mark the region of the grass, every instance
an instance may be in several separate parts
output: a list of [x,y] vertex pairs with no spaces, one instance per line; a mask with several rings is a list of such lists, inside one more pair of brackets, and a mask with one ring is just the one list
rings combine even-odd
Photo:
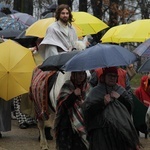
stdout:
[[142,74],[138,74],[138,73],[131,79],[130,84],[132,88],[133,89],[134,89],[140,86],[141,78],[143,75]]

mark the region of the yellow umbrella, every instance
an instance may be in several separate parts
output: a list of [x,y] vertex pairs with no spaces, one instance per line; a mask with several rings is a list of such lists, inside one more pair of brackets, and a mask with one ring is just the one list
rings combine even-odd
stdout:
[[[54,21],[55,23],[55,18],[53,17],[51,18],[41,19],[32,24],[26,31],[26,34],[24,35],[29,36],[36,36],[42,38],[45,36],[46,32],[47,29],[49,25],[51,25]],[[77,34],[79,37],[82,36],[83,36],[83,34],[82,30],[79,26],[74,23],[73,24],[74,28],[75,27]]]
[[116,39],[116,35],[124,29],[125,26],[126,28],[126,24],[122,24],[122,25],[115,26],[111,28],[105,33],[101,39],[102,43],[109,43],[107,42],[114,43],[118,43],[119,42],[117,38]]
[[116,38],[118,38],[119,43],[128,42],[143,42],[149,38],[150,38],[150,19],[145,19],[141,20],[138,20],[133,22],[129,24],[121,31],[116,35]]
[[9,100],[17,96],[28,92],[32,75],[32,72],[36,65],[35,64],[32,54],[30,50],[22,46],[11,40],[8,40],[0,44],[0,86],[1,88],[0,93],[0,97],[4,99],[5,100]]
[[108,25],[106,24],[98,18],[88,13],[84,12],[72,12],[73,16],[74,19],[76,24],[80,26],[79,27],[83,30],[83,33],[84,35],[95,34],[106,28],[108,28]]

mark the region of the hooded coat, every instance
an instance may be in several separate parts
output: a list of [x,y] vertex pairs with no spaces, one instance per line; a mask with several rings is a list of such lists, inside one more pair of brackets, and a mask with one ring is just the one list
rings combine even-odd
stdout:
[[[108,87],[105,83],[100,83],[100,84],[93,88],[89,94],[83,105],[82,109],[83,109],[84,118],[88,135],[87,135],[90,147],[90,150],[136,150],[136,146],[139,145],[139,141],[138,136],[130,116],[133,110],[133,103],[128,94],[126,90],[122,87],[116,84],[112,89],[112,87]],[[115,91],[121,95],[118,99],[112,98],[111,102],[107,105],[104,104],[104,96],[107,94],[111,93],[112,90]]]
[[[57,149],[60,150],[87,150],[88,148],[88,142],[86,138],[86,134],[83,117],[82,112],[80,106],[83,102],[85,98],[88,93],[90,87],[86,80],[79,86],[75,84],[75,74],[73,73],[72,72],[70,80],[67,80],[62,87],[59,94],[57,101],[56,115],[55,122],[56,145]],[[81,91],[82,91],[80,96],[76,96],[74,93],[74,91],[77,87],[81,89]]]
[[143,103],[144,103],[144,105],[148,107],[150,104],[150,87],[149,83],[150,85],[149,81],[150,82],[147,75],[145,75],[141,78],[141,82],[139,87],[135,90],[135,94],[139,100]]

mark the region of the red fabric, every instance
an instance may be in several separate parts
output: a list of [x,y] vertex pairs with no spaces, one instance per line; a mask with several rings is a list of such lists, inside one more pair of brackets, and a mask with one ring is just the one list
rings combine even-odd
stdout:
[[140,87],[139,87],[135,90],[135,94],[140,101],[144,103],[145,106],[149,106],[150,104],[150,86],[148,84],[148,77],[149,76],[145,75],[141,78],[141,82]]
[[118,76],[119,74],[118,80],[118,84],[124,87],[125,89],[126,87],[126,79],[127,73],[124,69],[118,68]]
[[[118,84],[124,87],[125,89],[126,83],[126,76],[127,72],[123,69],[122,68],[118,68]],[[103,72],[102,68],[99,68],[95,70],[95,71],[97,75],[99,79],[100,77]]]
[[103,68],[103,74],[105,75],[109,73],[119,74],[118,73],[118,68],[116,67],[110,67],[108,68]]
[[37,67],[36,67],[33,72],[30,88],[29,94],[32,101],[33,99],[34,103],[36,115],[36,118],[46,120],[44,119],[48,119],[49,115],[48,108],[48,79],[56,72],[54,71],[43,71]]

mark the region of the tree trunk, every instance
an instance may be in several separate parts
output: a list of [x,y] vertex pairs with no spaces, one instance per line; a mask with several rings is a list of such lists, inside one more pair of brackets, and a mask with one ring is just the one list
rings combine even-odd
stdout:
[[110,3],[109,16],[109,24],[107,24],[111,27],[118,25],[118,14],[117,10],[118,12],[118,7],[119,1],[117,0],[111,0]]
[[14,0],[14,10],[16,10],[20,12],[27,13],[31,15],[33,15],[33,0]]
[[70,6],[71,10],[72,8],[72,6],[73,0],[58,0],[57,4],[58,2],[58,5],[62,4],[66,4]]
[[91,0],[91,3],[93,11],[94,16],[98,17],[98,18],[102,19],[102,0],[101,1],[99,0]]
[[87,0],[79,0],[79,11],[82,11],[87,12]]
[[[101,1],[99,0],[91,0],[91,4],[93,11],[93,15],[100,19],[102,19],[103,14],[102,13],[102,2],[103,4],[102,0]],[[100,32],[99,33],[92,35],[95,41],[98,43],[100,42],[100,38],[101,38],[103,34]]]

